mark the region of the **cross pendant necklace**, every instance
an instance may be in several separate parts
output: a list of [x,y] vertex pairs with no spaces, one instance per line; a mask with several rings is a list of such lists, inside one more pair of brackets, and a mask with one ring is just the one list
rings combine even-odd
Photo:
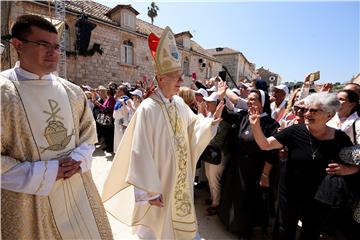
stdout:
[[319,150],[321,143],[321,141],[315,150],[313,148],[313,143],[312,143],[310,131],[308,129],[308,133],[309,139],[310,147],[312,154],[312,159],[315,160],[316,156],[316,154]]

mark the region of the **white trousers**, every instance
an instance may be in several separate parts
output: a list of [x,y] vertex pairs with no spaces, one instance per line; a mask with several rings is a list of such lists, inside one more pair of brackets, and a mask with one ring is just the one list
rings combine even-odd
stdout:
[[223,155],[222,157],[220,165],[216,165],[205,162],[205,170],[206,176],[208,180],[210,191],[212,202],[211,206],[218,206],[220,202],[221,187],[220,180],[221,179],[225,164],[225,159]]

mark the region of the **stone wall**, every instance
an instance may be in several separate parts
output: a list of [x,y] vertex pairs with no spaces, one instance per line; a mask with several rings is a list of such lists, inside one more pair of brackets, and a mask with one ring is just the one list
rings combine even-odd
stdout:
[[[239,54],[228,54],[224,55],[216,55],[216,58],[220,60],[223,65],[228,69],[230,75],[231,75],[235,82],[237,82],[239,81],[238,68],[239,58]],[[227,78],[231,78],[228,76],[227,76]],[[231,79],[227,79],[229,80]]]
[[[142,80],[144,75],[147,78],[153,78],[154,74],[153,65],[153,60],[147,45],[147,36],[134,32],[121,30],[117,27],[97,21],[93,21],[89,16],[90,21],[94,22],[97,26],[92,32],[89,48],[95,43],[100,43],[103,54],[96,53],[92,56],[82,57],[84,56],[67,56],[66,62],[67,74],[67,79],[77,84],[86,84],[95,87],[99,85],[105,85],[111,81],[118,83],[123,82],[130,82],[134,83],[138,80]],[[23,14],[37,14],[49,17],[49,9],[45,6],[30,2],[18,1],[20,2],[13,2],[13,6],[10,15],[10,24],[15,21],[16,17]],[[190,63],[190,73],[195,72],[200,80],[205,78],[206,71],[199,68],[198,59],[205,57],[190,51],[181,50],[182,57],[188,56]],[[133,65],[128,65],[121,62],[122,43],[129,39],[133,44]],[[69,28],[70,36],[70,50],[74,52],[74,45],[76,40],[75,31],[75,24],[77,16],[68,12],[66,13],[66,22]],[[216,75],[221,69],[221,64],[207,59],[211,66],[211,76]],[[11,47],[10,52],[11,56],[10,65],[12,66],[15,64],[17,57],[15,50]],[[191,76],[186,76],[185,81],[185,85],[189,86],[191,83]],[[53,9],[51,14],[54,15]]]

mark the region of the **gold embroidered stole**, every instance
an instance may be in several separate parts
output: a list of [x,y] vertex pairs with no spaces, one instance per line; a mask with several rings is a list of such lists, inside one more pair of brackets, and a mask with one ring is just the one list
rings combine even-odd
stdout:
[[190,159],[190,155],[185,134],[183,123],[179,112],[174,101],[172,103],[165,105],[156,100],[160,104],[163,113],[168,124],[168,128],[170,132],[171,139],[173,139],[172,144],[175,153],[176,171],[175,189],[173,193],[171,204],[172,211],[172,222],[174,231],[175,239],[194,239],[197,229],[197,225],[193,200],[189,184],[192,184],[192,179],[189,174],[191,173],[192,169]]
[[[48,161],[56,159],[61,159],[67,156],[76,147],[74,131],[74,123],[71,105],[68,98],[64,98],[67,94],[65,88],[59,81],[31,80],[20,81],[12,80],[18,92],[25,110],[28,122],[41,159],[40,160],[45,162],[45,168]],[[55,221],[60,234],[63,239],[100,239],[100,235],[90,205],[82,179],[81,174],[75,174],[69,179],[56,181],[49,196],[49,200]],[[41,183],[38,189],[39,191],[43,185]]]

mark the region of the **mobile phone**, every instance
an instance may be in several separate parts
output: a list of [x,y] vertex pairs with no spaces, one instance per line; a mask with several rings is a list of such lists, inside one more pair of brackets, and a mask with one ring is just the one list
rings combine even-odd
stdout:
[[316,81],[320,79],[320,71],[316,71],[316,72],[311,73],[309,79],[310,82],[312,82]]

